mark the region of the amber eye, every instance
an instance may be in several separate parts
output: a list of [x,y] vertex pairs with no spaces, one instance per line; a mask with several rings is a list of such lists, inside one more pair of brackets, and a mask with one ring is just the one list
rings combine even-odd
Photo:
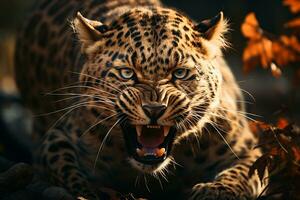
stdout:
[[128,68],[121,68],[119,71],[122,78],[127,79],[132,79],[134,76],[134,71],[132,69]]
[[190,71],[189,70],[184,68],[179,68],[181,69],[178,69],[173,72],[173,76],[177,79],[182,79],[186,78],[189,74]]

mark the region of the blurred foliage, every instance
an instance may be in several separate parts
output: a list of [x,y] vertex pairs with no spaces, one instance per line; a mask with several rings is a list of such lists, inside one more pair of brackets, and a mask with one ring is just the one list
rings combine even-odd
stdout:
[[[262,122],[255,122],[251,124],[252,132],[259,136],[259,145],[264,151],[263,155],[250,167],[249,176],[252,176],[256,170],[262,183],[267,179],[271,180],[264,190],[267,194],[259,197],[258,200],[279,199],[300,199],[300,128],[285,118],[274,116],[275,120],[279,120],[276,125],[272,125]],[[262,27],[256,17],[254,12],[250,12],[246,16],[244,21],[241,26],[242,34],[247,38],[247,44],[243,52],[244,71],[247,73],[254,70],[254,68],[259,66],[265,69],[269,69],[274,77],[280,78],[285,71],[293,72],[285,75],[292,83],[294,92],[299,91],[300,67],[300,18],[296,16],[289,21],[284,23],[285,31],[279,34],[273,33],[268,31]],[[287,6],[293,14],[300,14],[300,0],[282,0],[283,5]],[[298,104],[289,104],[291,113]],[[268,177],[264,177],[266,169],[268,172]],[[281,104],[288,104],[286,101]],[[258,131],[260,128],[261,132]]]
[[[260,195],[257,200],[286,199],[297,200],[295,199],[300,199],[300,193],[299,189],[300,185],[300,128],[297,126],[291,123],[285,118],[279,118],[276,125],[272,125],[262,122],[252,122],[250,123],[253,133],[258,135],[260,141],[257,147],[261,147],[264,151],[263,155],[259,158],[256,161],[250,168],[249,173],[250,178],[256,170],[262,183],[269,179],[270,181],[263,191],[267,191],[265,195]],[[268,177],[264,177],[265,170],[268,170]]]
[[[296,17],[289,21],[285,23],[285,27],[289,30],[290,34],[286,29],[286,32],[279,35],[274,34],[265,30],[265,29],[261,27],[255,15],[255,13],[251,12],[246,17],[241,27],[242,34],[247,38],[247,45],[243,53],[244,71],[247,73],[253,70],[255,67],[260,66],[266,69],[269,68],[273,75],[275,77],[279,78],[282,74],[281,70],[287,67],[291,68],[294,75],[292,78],[293,82],[298,86],[300,77],[300,40],[299,42],[300,34],[300,18]],[[300,0],[283,0],[283,4],[288,5],[292,13],[296,14],[300,14]]]

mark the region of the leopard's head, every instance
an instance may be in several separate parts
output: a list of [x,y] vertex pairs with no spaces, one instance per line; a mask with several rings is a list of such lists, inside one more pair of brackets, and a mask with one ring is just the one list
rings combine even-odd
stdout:
[[222,82],[222,77],[217,64],[216,58],[221,55],[221,49],[226,45],[223,36],[226,30],[227,26],[222,13],[211,19],[196,23],[174,10],[162,8],[136,8],[125,13],[110,24],[105,25],[98,21],[93,21],[85,18],[78,13],[77,17],[73,23],[82,45],[82,51],[87,57],[85,65],[82,71],[81,79],[85,86],[92,87],[84,91],[87,96],[95,96],[95,100],[92,104],[93,109],[105,118],[114,117],[110,119],[110,129],[118,125],[122,130],[130,160],[133,165],[143,171],[154,172],[167,165],[172,157],[172,147],[185,137],[192,133],[199,132],[208,119],[211,111],[218,106],[220,89]]

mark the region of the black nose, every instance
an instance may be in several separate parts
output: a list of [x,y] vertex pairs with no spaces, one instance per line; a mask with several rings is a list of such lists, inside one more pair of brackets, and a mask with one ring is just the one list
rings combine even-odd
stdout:
[[145,113],[151,120],[151,124],[155,124],[157,123],[157,119],[163,115],[167,107],[165,105],[157,104],[146,104],[148,105],[143,105],[142,107]]

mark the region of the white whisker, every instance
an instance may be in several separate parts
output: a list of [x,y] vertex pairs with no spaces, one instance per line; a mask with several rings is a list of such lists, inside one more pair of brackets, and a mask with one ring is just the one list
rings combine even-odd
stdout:
[[102,141],[97,153],[96,158],[94,164],[94,171],[96,168],[97,163],[100,153],[100,152],[102,149],[104,145],[104,144],[106,141],[110,133],[113,129],[120,121],[124,119],[125,118],[121,118],[117,120],[108,131],[103,139],[103,141]]
[[144,179],[146,188],[148,191],[149,193],[150,191],[150,190],[148,186],[148,182],[147,181],[145,173],[144,175]]
[[117,91],[122,92],[119,88],[115,87],[117,86],[112,83],[106,81],[102,79],[97,78],[88,74],[75,72],[70,72],[78,75],[83,75],[91,78],[97,81],[108,84],[108,85]]
[[[59,102],[70,100],[83,97],[87,97],[86,99],[88,99],[88,97],[95,99],[100,100],[107,101],[105,102],[112,103],[110,102],[114,103],[109,99],[107,99],[101,96],[95,95],[88,95],[84,94],[80,95],[72,94],[73,95],[67,95],[70,96],[71,97],[68,97],[55,101],[56,103]],[[61,95],[62,96],[68,96],[66,95]],[[57,95],[57,96],[61,96],[59,95]],[[116,99],[115,97],[114,99]]]
[[248,95],[249,95],[250,99],[251,98],[255,103],[256,101],[253,95],[249,92],[244,89],[240,88],[239,87],[240,90]]
[[212,126],[217,132],[225,143],[229,148],[231,151],[236,157],[236,158],[240,160],[239,156],[236,154],[230,145],[227,141],[226,139],[221,133],[218,129],[219,128],[215,127],[214,122],[211,121],[210,123]]
[[51,92],[46,93],[44,94],[45,96],[50,95],[52,95],[59,91],[63,91],[64,90],[77,88],[78,89],[90,89],[101,93],[101,92],[106,94],[111,95],[115,97],[116,95],[108,91],[102,89],[89,86],[77,85],[79,86],[70,86],[57,89]]
[[120,115],[118,114],[115,114],[111,115],[103,119],[98,122],[97,122],[88,128],[80,137],[82,137],[92,129],[100,124],[105,121],[111,118]]
[[[51,115],[54,114],[67,110],[74,108],[80,106],[78,107],[83,107],[92,103],[97,103],[100,101],[89,101],[85,102],[79,103],[75,105],[74,105],[61,109],[47,113],[42,114],[34,115],[34,117],[38,117]],[[93,107],[101,108],[107,110],[112,110],[109,108],[101,106],[93,105]]]

